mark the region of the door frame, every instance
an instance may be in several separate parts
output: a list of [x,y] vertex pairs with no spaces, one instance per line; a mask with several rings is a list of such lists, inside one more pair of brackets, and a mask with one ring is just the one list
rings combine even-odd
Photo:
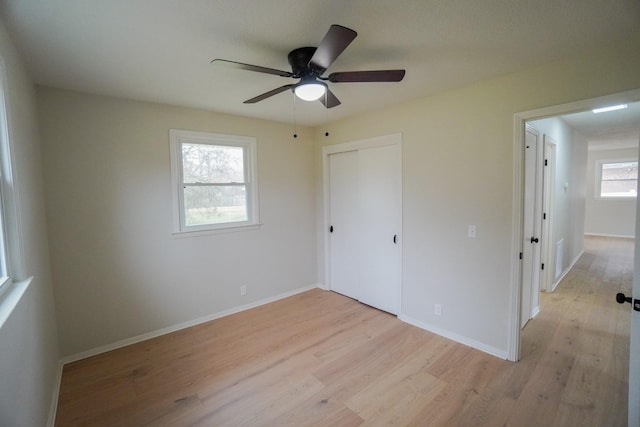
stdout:
[[553,138],[545,134],[543,137],[543,178],[542,237],[541,258],[546,262],[545,267],[541,274],[541,278],[540,289],[547,292],[551,292],[555,289],[556,269],[556,242],[554,242],[554,232],[555,206],[556,166],[557,144]]
[[[524,143],[526,123],[528,121],[587,111],[603,105],[638,102],[640,101],[640,89],[633,90],[579,101],[540,108],[514,114],[513,157],[512,217],[511,266],[511,273],[509,331],[507,350],[507,359],[514,362],[520,360],[521,340],[521,330],[520,326],[522,287],[522,273],[520,255],[523,246],[524,180]],[[636,233],[636,245],[640,245],[640,233]]]
[[[322,225],[324,264],[324,283],[322,289],[327,290],[331,290],[331,270],[330,235],[329,231],[331,215],[330,184],[329,155],[338,153],[385,146],[390,145],[399,145],[402,159],[402,134],[397,132],[396,134],[385,135],[348,142],[325,146],[322,147],[323,189],[323,216]],[[399,280],[400,286],[400,307],[397,315],[400,319],[402,313],[402,239],[402,233],[400,233],[400,276]],[[402,206],[401,204],[400,225],[400,230],[402,230]],[[401,173],[400,180],[400,185],[402,189],[402,172]],[[402,168],[402,161],[401,159],[401,172]]]

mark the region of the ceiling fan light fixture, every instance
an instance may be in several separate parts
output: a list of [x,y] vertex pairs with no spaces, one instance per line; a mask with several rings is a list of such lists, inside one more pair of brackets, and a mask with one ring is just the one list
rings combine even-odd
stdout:
[[298,85],[294,88],[294,92],[297,97],[303,100],[308,101],[315,101],[319,99],[326,94],[326,84],[313,80],[311,81],[302,83]]

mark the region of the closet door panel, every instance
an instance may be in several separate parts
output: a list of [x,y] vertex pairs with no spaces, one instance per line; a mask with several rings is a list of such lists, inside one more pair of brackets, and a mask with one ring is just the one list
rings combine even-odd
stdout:
[[361,215],[360,222],[359,251],[361,255],[359,276],[360,284],[360,300],[364,303],[394,314],[398,314],[400,306],[401,251],[400,247],[401,207],[401,154],[399,145],[388,145],[380,147],[358,150],[359,180],[358,204]]
[[331,217],[330,252],[330,281],[332,290],[355,299],[359,299],[360,249],[360,222],[358,193],[359,195],[358,170],[358,151],[348,151],[329,155],[330,184],[330,213]]

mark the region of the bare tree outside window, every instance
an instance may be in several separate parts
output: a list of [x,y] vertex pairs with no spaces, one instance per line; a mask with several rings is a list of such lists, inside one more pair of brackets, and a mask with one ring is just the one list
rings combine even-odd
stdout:
[[183,143],[182,148],[185,222],[187,226],[243,221],[247,221],[246,198],[246,190],[244,180],[244,151],[242,147],[235,147],[200,144]]
[[171,130],[170,135],[172,183],[174,189],[174,229],[176,233],[193,232],[258,225],[256,157],[256,138],[189,131]]

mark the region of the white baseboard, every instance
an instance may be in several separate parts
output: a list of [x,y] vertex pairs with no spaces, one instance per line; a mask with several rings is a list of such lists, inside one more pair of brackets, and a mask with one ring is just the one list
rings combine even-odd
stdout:
[[64,364],[60,361],[58,364],[58,370],[57,368],[56,378],[54,382],[54,388],[52,394],[50,407],[48,419],[47,424],[48,427],[54,427],[57,413],[57,409],[63,370]]
[[217,319],[279,300],[316,288],[321,287],[319,284],[313,284],[268,298],[244,305],[236,307],[179,324],[118,341],[117,342],[65,357],[61,360],[61,364],[64,365],[126,346],[164,335]]
[[559,277],[552,285],[551,290],[547,292],[554,292],[558,285],[575,265],[580,258],[584,253],[583,249],[573,260],[569,266],[563,272]]
[[402,315],[399,319],[412,325],[457,342],[505,360],[507,360],[507,352],[487,345],[485,344],[468,338],[451,332],[435,326],[412,318],[404,315]]
[[626,235],[606,234],[601,234],[597,233],[585,232],[584,234],[585,236],[600,237],[619,238],[626,238],[633,239],[636,237],[633,235]]
[[531,313],[531,319],[535,318],[540,312],[540,306],[534,307]]

